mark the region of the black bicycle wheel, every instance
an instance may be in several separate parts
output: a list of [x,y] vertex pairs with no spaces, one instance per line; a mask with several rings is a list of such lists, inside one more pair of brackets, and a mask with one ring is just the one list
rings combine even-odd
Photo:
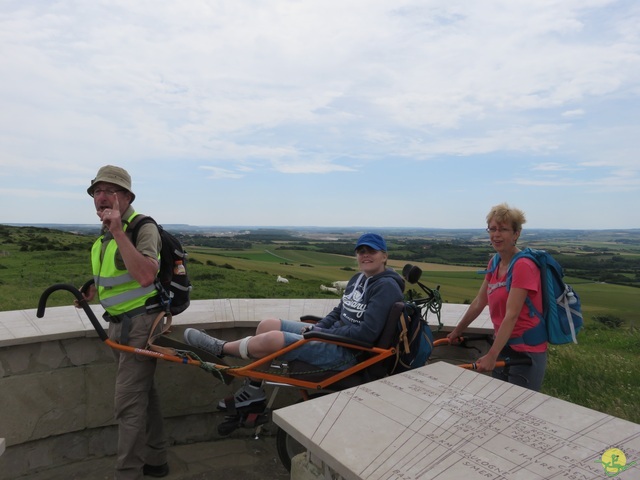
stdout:
[[[277,451],[281,462],[286,469],[290,472],[291,470],[291,459],[295,456],[306,451],[305,447],[292,437],[282,428],[278,427],[276,438]],[[310,400],[327,394],[325,393],[317,393],[309,396]],[[296,404],[305,400],[300,399]]]

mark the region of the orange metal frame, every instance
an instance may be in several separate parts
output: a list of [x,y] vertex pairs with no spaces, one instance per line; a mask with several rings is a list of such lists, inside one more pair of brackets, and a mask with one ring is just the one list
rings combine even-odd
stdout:
[[[105,331],[79,290],[73,286],[65,284],[57,284],[48,288],[41,296],[37,312],[39,318],[43,317],[47,298],[52,292],[62,289],[70,291],[76,297],[78,305],[84,310],[101,340],[112,349],[130,353],[152,357],[168,361],[190,365],[197,366],[209,371],[216,371],[221,374],[236,377],[249,377],[264,380],[270,382],[298,387],[302,389],[315,390],[327,389],[337,382],[363,370],[396,354],[396,348],[388,348],[368,347],[341,341],[315,338],[311,339],[304,338],[274,353],[257,360],[245,366],[232,366],[199,360],[187,351],[176,351],[169,353],[147,349],[143,349],[120,344],[109,339]],[[267,365],[280,356],[311,341],[322,341],[369,353],[371,356],[355,365],[319,381],[309,381],[285,375],[281,375],[265,372],[259,368]],[[451,344],[447,338],[434,341],[434,346],[447,345]],[[458,365],[466,369],[476,369],[475,363]],[[504,366],[508,362],[500,361],[496,366]],[[465,339],[461,336],[460,341]]]

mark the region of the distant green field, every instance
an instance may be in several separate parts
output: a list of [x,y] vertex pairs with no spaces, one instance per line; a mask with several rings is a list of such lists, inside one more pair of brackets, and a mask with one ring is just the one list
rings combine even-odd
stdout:
[[[354,257],[302,250],[280,250],[260,245],[245,251],[231,251],[194,246],[189,251],[191,261],[189,271],[193,279],[195,299],[221,298],[266,298],[270,295],[280,298],[290,297],[309,298],[327,296],[319,288],[321,284],[328,285],[337,280],[347,280],[357,271]],[[0,257],[0,310],[14,310],[35,307],[40,293],[52,283],[70,283],[78,286],[91,277],[89,258],[90,239],[84,239],[87,251],[35,252],[22,252],[13,245],[3,246],[5,254]],[[638,326],[639,289],[633,287],[589,282],[579,279],[567,278],[581,296],[586,317],[596,315],[617,315],[628,324]],[[419,264],[423,270],[422,282],[432,288],[439,285],[444,303],[468,303],[474,298],[483,278],[476,273],[477,268],[440,265]],[[290,284],[276,284],[275,279],[279,275],[290,279]],[[390,259],[390,264],[399,272],[403,264]]]
[[638,288],[607,284],[591,283],[581,283],[576,279],[572,284],[581,297],[583,304],[584,313],[589,318],[595,315],[613,315],[621,317],[629,325],[640,328],[640,292]]
[[255,247],[251,250],[235,251],[208,249],[200,247],[196,247],[191,252],[192,257],[200,259],[201,255],[207,257],[219,257],[228,258],[230,262],[234,259],[241,259],[253,262],[262,262],[270,264],[296,264],[300,265],[304,264],[318,266],[355,266],[356,263],[354,259],[338,255],[334,255],[313,251],[267,249],[260,247]]

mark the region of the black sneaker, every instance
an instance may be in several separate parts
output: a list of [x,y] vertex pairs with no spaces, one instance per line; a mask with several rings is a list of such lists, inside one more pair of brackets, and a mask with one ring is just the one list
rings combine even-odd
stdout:
[[168,463],[165,463],[161,465],[151,465],[145,464],[143,467],[143,476],[160,477],[164,477],[169,474],[169,470]]
[[[254,403],[266,401],[266,394],[264,390],[261,386],[257,386],[251,385],[249,379],[245,379],[241,388],[236,391],[233,397],[235,403],[235,407],[238,408],[246,407]],[[225,410],[226,408],[226,400],[224,399],[219,401],[218,405],[218,409]]]

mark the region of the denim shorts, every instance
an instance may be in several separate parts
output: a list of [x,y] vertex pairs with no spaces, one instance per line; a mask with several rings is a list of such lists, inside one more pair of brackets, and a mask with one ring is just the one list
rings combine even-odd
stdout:
[[[358,363],[353,353],[357,351],[322,341],[311,341],[279,357],[286,360],[299,360],[311,364],[320,368],[331,370],[344,370]],[[300,332],[307,324],[302,322],[285,320],[281,320],[281,330],[284,336],[285,347],[303,338]]]

